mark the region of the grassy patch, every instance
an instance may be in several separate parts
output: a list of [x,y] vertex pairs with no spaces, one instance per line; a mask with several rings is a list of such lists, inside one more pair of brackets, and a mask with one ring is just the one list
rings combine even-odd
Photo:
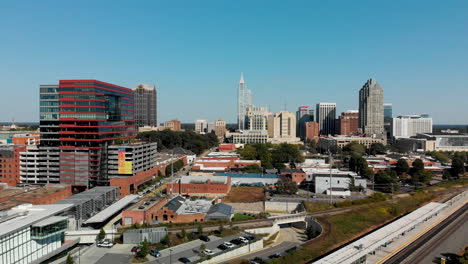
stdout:
[[377,202],[385,201],[390,198],[390,196],[385,194],[380,193],[376,193],[370,197],[357,200],[352,200],[354,201],[347,200],[340,202],[331,204],[327,203],[320,203],[314,202],[304,201],[304,205],[306,209],[307,212],[310,213],[328,210],[338,208],[342,208],[349,207],[357,205],[362,205],[369,204]]
[[132,259],[132,263],[142,263],[147,262],[149,261],[147,257],[141,258],[135,257]]
[[234,213],[234,217],[233,215],[232,221],[242,221],[256,219],[256,218],[250,215],[240,213],[236,213],[235,215]]
[[264,188],[262,187],[232,187],[230,192],[226,197],[224,202],[239,203],[249,203],[253,202],[264,201],[265,197],[264,192]]

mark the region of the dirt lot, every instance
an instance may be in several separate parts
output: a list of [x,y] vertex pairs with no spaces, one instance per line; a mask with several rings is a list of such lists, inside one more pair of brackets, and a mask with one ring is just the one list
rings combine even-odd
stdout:
[[233,187],[228,195],[225,200],[225,202],[238,203],[245,203],[262,201],[264,200],[264,196],[263,187]]

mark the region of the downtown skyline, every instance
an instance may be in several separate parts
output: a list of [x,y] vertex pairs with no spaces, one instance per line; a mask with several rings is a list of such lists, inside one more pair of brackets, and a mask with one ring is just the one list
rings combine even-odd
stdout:
[[[24,10],[18,3],[7,3],[0,12],[1,32],[10,38],[0,44],[3,62],[0,66],[0,87],[2,94],[0,101],[0,121],[35,122],[39,120],[37,89],[39,85],[56,83],[62,79],[97,79],[131,88],[140,83],[155,84],[158,90],[158,119],[160,123],[175,118],[191,124],[197,119],[215,120],[222,117],[229,123],[236,123],[238,79],[241,71],[252,95],[254,105],[268,106],[273,113],[283,109],[293,112],[301,105],[313,107],[320,102],[333,102],[337,104],[337,113],[358,109],[359,90],[367,79],[375,78],[385,91],[384,103],[393,103],[394,116],[412,114],[426,113],[433,117],[435,124],[467,124],[468,113],[461,110],[468,92],[466,75],[468,59],[463,45],[467,39],[466,34],[460,34],[468,19],[462,16],[467,2],[455,1],[441,7],[436,1],[427,1],[423,7],[414,3],[396,2],[389,4],[362,2],[358,4],[336,3],[310,3],[299,1],[294,6],[270,1],[269,12],[261,14],[262,4],[245,2],[236,4],[215,2],[156,4],[147,2],[137,7],[120,8],[86,2],[79,6],[51,1],[41,4],[32,2]],[[72,18],[62,14],[68,9],[81,14]],[[418,11],[417,20],[411,14]],[[122,22],[118,17],[129,17]],[[103,19],[95,17],[101,12]],[[23,15],[16,15],[20,9]],[[62,42],[58,39],[71,40]]]

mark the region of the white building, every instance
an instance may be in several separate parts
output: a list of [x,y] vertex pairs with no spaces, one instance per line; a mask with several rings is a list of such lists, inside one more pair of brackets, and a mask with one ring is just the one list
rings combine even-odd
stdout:
[[392,137],[410,137],[415,136],[419,133],[432,133],[432,119],[426,115],[408,115],[404,116],[400,116],[393,118],[392,125]]
[[204,134],[206,131],[208,127],[208,125],[207,120],[196,120],[195,125],[195,132],[199,134]]
[[320,129],[320,134],[323,135],[331,135],[335,134],[335,130],[336,108],[336,103],[323,103],[323,102],[316,105],[316,116],[315,120],[319,123]]
[[[330,173],[316,173],[313,175],[315,187],[315,193],[326,194],[330,194],[330,188],[333,195],[343,195],[347,196],[350,195],[350,188],[354,182],[355,187],[361,186],[363,189],[367,189],[367,183],[366,179],[362,178],[356,174],[352,172],[347,172],[347,174],[341,173],[332,173],[330,177]],[[330,183],[330,179],[331,177],[331,185]]]
[[56,216],[74,206],[71,204],[62,204],[40,205],[23,204],[8,211],[1,212],[0,219],[0,263],[4,264],[15,263],[19,263],[23,264],[30,263],[39,263],[48,259],[79,242],[79,240],[71,241],[65,241],[65,231],[68,226],[68,218],[63,216]]
[[247,107],[245,119],[246,119],[246,130],[255,131],[266,131],[268,128],[268,117],[272,114],[268,111],[267,107],[259,107],[249,106],[251,107]]

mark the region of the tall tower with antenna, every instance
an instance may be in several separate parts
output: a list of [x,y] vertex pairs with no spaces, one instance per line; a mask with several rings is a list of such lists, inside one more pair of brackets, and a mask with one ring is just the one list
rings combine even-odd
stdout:
[[244,80],[243,74],[241,72],[241,74],[238,86],[238,96],[237,115],[238,129],[241,130],[245,130],[246,127],[245,124],[246,109],[252,105],[252,94],[250,89],[248,89]]

